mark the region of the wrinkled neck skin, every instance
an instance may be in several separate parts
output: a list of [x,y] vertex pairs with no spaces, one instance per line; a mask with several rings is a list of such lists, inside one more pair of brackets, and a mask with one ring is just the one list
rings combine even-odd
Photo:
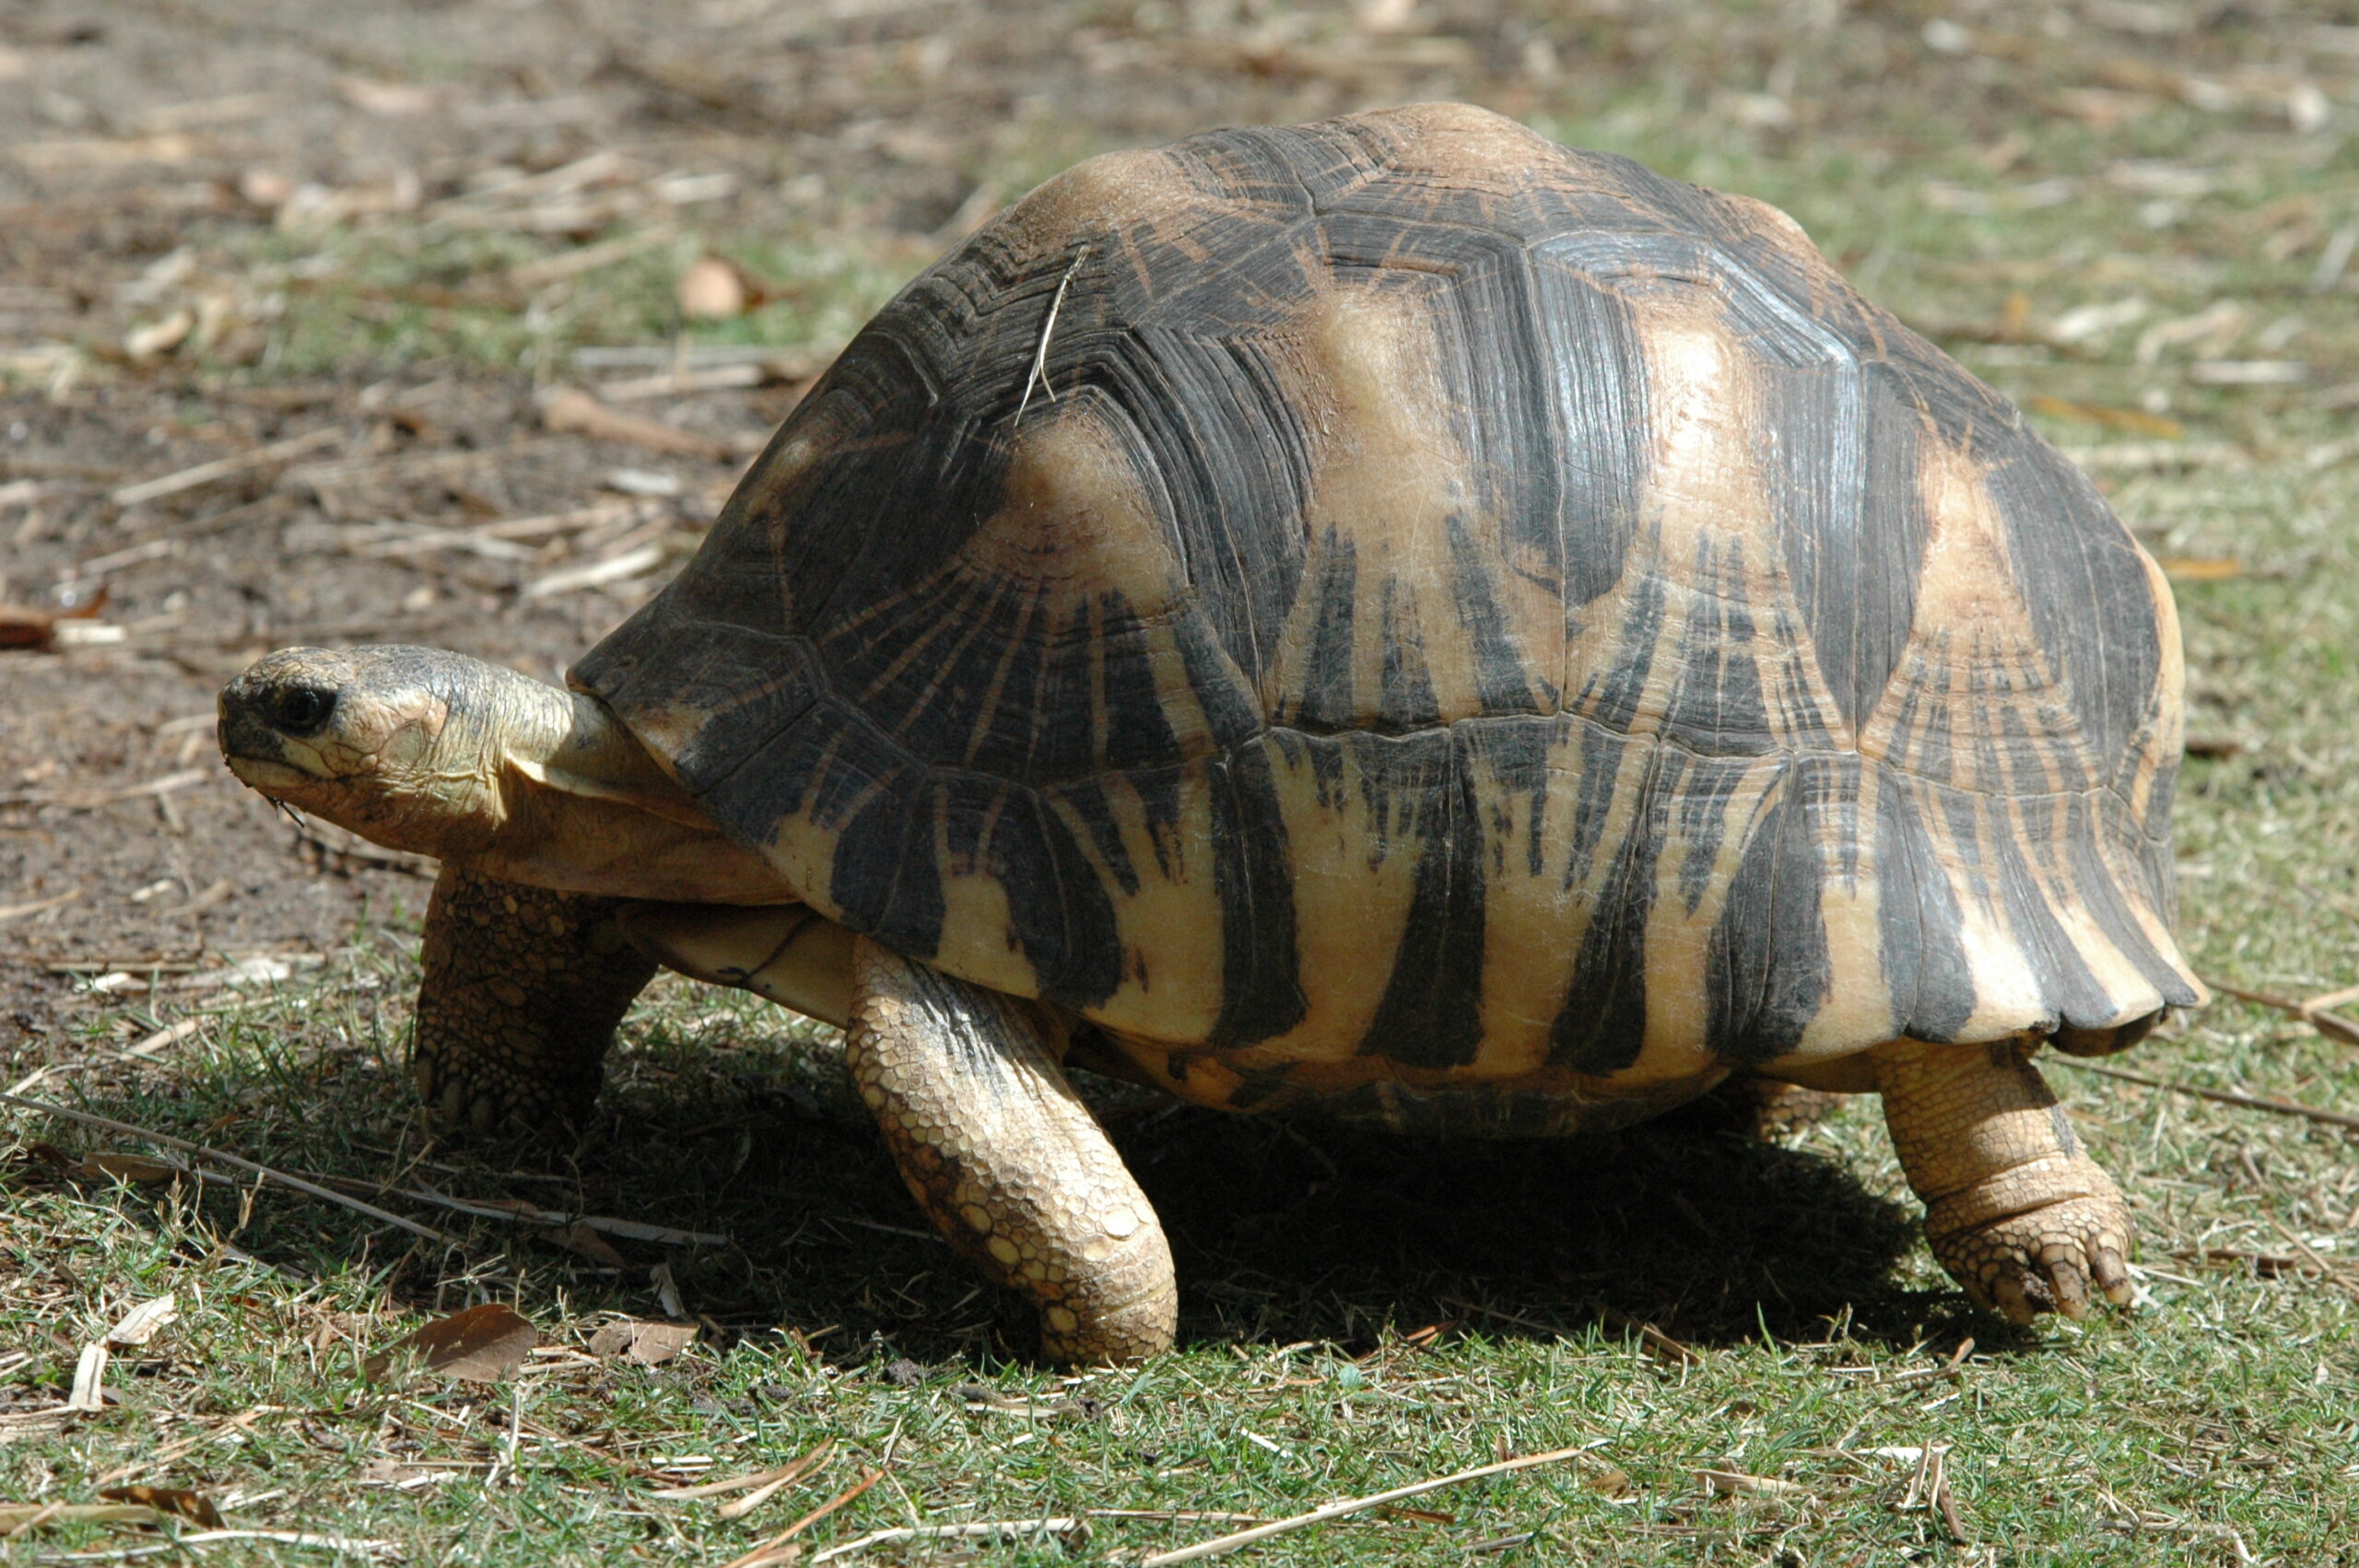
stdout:
[[[487,665],[502,681],[495,697],[502,714],[489,734],[464,749],[493,760],[480,784],[487,804],[478,818],[487,827],[480,848],[448,856],[488,875],[572,892],[664,900],[765,905],[794,897],[763,858],[733,843],[593,696],[559,690]],[[481,714],[469,714],[469,724],[483,724]]]
[[[651,899],[752,905],[791,901],[794,895],[760,855],[733,843],[595,698],[551,687],[500,667],[436,650],[386,648],[341,652],[292,649],[262,661],[223,693],[220,739],[231,770],[265,795],[390,848],[421,853],[495,877],[563,891]],[[335,692],[333,718],[307,733],[274,720],[284,694],[298,685]]]

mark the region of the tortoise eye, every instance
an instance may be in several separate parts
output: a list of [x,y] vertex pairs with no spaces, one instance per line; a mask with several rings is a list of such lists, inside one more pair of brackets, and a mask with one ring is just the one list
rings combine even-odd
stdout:
[[316,733],[324,727],[335,708],[337,694],[334,690],[311,686],[290,686],[275,693],[269,702],[269,722],[281,732],[298,738],[307,737]]

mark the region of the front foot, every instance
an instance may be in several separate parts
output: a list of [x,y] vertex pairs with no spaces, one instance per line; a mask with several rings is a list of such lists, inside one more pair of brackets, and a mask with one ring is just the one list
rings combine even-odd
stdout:
[[952,1246],[997,1282],[1029,1295],[1039,1311],[1043,1355],[1051,1362],[1081,1365],[1135,1363],[1171,1349],[1177,1324],[1172,1259],[1159,1220],[1097,1121],[1065,1080],[1055,1047],[1034,1010],[862,940],[854,942],[854,992],[845,1059],[913,1196]]
[[541,1132],[584,1117],[595,1097],[614,1028],[657,966],[628,945],[616,915],[624,901],[526,887],[445,865],[432,895],[425,929],[411,1066],[428,1111],[443,1129],[487,1132],[507,1123]]
[[1884,1047],[1874,1059],[1890,1131],[1911,1185],[1927,1205],[1926,1233],[1936,1258],[1978,1305],[2024,1325],[2044,1311],[2080,1319],[2097,1297],[2126,1306],[2133,1294],[2127,1266],[2134,1237],[2127,1206],[2113,1181],[2082,1149],[2064,1113],[2029,1059],[2036,1042],[2002,1041],[1986,1045],[1940,1046],[1904,1041]]
[[2126,1307],[2134,1293],[2127,1267],[2132,1228],[2126,1206],[2106,1172],[2083,1157],[2074,1169],[2037,1173],[2049,1185],[2081,1194],[1996,1218],[1977,1219],[1984,1211],[2011,1201],[1998,1194],[1968,1193],[1932,1205],[1925,1227],[1935,1258],[1978,1305],[2023,1326],[2045,1311],[2082,1319],[2096,1296]]

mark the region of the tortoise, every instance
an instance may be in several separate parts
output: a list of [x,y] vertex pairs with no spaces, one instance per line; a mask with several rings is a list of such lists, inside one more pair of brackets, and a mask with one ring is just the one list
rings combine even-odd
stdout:
[[660,964],[845,1026],[849,1067],[918,1203],[965,1257],[1039,1305],[1048,1356],[1134,1359],[1172,1343],[1176,1287],[1159,1222],[1064,1071],[1109,1071],[1199,1105],[1436,1134],[1560,1135],[1625,1125],[1739,1079],[1880,1095],[1935,1255],[1975,1302],[2018,1320],[2129,1299],[2130,1215],[2033,1065],[2036,1049],[2111,1053],[2204,993],[2175,942],[2169,815],[2181,738],[2182,656],[2168,588],[2091,484],[1987,386],[1855,292],[1780,211],[1552,143],[1485,110],[1433,103],[1291,127],[1232,129],[1084,162],[1043,185],[913,281],[856,337],[777,432],[680,575],[552,686],[453,654],[401,647],[273,653],[223,691],[219,734],[229,766],[265,795],[443,861],[426,925],[413,1063],[427,1100],[460,1121],[546,1120],[582,1106],[616,1021]]

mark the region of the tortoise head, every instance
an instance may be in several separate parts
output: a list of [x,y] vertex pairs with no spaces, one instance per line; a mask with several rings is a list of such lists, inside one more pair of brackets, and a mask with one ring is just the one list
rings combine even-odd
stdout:
[[503,819],[499,780],[511,737],[537,730],[540,708],[568,704],[565,695],[506,670],[453,653],[406,645],[345,650],[297,647],[269,654],[229,683],[219,695],[217,732],[225,761],[240,779],[272,800],[323,817],[383,845],[444,857],[481,847]]

